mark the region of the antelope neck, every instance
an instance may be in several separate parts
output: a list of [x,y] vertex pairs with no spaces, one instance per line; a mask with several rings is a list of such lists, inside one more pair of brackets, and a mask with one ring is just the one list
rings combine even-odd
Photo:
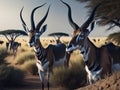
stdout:
[[[100,62],[99,62],[99,59],[97,59],[95,58],[95,60],[92,62],[92,61],[90,61],[90,59],[89,59],[89,53],[90,53],[90,50],[95,49],[95,53],[92,53],[94,55],[95,54],[96,55],[96,57],[99,55],[97,54],[97,49],[94,44],[89,40],[89,38],[86,38],[85,42],[84,42],[84,53],[82,53],[84,57],[85,64],[87,65],[90,71],[97,71],[101,69]],[[92,58],[91,60],[93,60]],[[90,62],[91,62],[91,63]],[[89,64],[90,63],[90,64]]]
[[38,40],[35,45],[34,47],[34,51],[37,53],[41,51],[43,47],[42,46],[39,40]]
[[80,49],[82,50],[80,50],[83,55],[85,55],[90,47],[88,45],[88,38],[85,38],[83,47]]
[[37,59],[42,62],[44,61],[46,53],[44,48],[42,46],[40,42],[40,41],[36,44],[38,45],[35,45],[34,49]]

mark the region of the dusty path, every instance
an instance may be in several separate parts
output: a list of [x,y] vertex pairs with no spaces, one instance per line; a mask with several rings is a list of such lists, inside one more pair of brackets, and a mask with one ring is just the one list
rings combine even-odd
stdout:
[[[26,76],[25,80],[22,86],[15,87],[17,86],[13,87],[5,88],[0,88],[0,90],[41,90],[41,84],[39,78],[39,76],[32,76],[28,75],[30,76]],[[66,90],[63,88],[59,88],[51,86],[50,89],[51,90]],[[45,90],[48,90],[46,86],[45,85]]]
[[[41,83],[39,77],[40,76],[35,75],[37,76],[29,75],[25,75],[24,83],[20,86],[8,87],[1,87],[0,85],[0,90],[41,90]],[[14,61],[15,61],[15,57],[12,55],[5,58],[5,60],[12,66],[19,68],[20,66],[15,64]],[[50,90],[66,90],[62,88],[60,88],[56,87],[58,86],[54,87],[52,86],[51,85]],[[46,86],[45,84],[45,90],[48,90]]]

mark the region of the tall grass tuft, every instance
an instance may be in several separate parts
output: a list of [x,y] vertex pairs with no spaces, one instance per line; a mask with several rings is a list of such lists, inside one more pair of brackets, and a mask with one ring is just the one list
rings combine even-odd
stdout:
[[2,84],[4,86],[8,86],[21,85],[23,81],[24,77],[24,75],[23,71],[22,71],[19,69],[15,68],[11,66],[8,66],[4,64],[5,65],[0,65],[0,84]]
[[37,75],[38,73],[37,74],[37,69],[35,60],[29,60],[27,61],[23,64],[21,65],[21,69],[24,71],[33,75]]
[[15,62],[15,64],[19,64],[20,65],[29,60],[31,60],[35,59],[34,54],[31,52],[23,52],[22,54],[17,56]]
[[86,73],[83,67],[83,63],[78,62],[76,63],[77,62],[72,62],[70,67],[68,68],[61,67],[57,68],[56,68],[52,71],[55,72],[51,75],[51,79],[50,80],[52,84],[53,82],[53,84],[67,88],[69,89],[67,90],[72,90],[79,87],[84,85],[86,81],[85,77],[86,79]]

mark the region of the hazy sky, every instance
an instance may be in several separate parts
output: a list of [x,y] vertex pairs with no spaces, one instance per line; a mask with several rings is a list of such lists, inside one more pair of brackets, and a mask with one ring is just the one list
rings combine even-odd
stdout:
[[[49,14],[44,24],[48,24],[47,30],[44,34],[43,36],[45,36],[49,34],[49,33],[56,32],[63,32],[67,33],[71,35],[71,34],[73,31],[73,30],[69,24],[68,21],[67,12],[67,8],[59,1],[61,0],[0,0],[0,30],[13,29],[23,29],[21,23],[19,15],[21,9],[24,5],[23,16],[23,17],[25,21],[29,28],[30,28],[30,15],[33,8],[37,6],[41,5],[45,3],[48,3],[43,7],[38,9],[35,13],[35,21],[37,24],[45,14],[50,4],[51,4],[51,8],[50,9]],[[85,4],[83,3],[78,2],[74,0],[62,0],[68,3],[71,6],[72,10],[72,16],[74,21],[79,25],[81,25],[86,20],[88,16],[87,11],[88,10],[84,8]],[[112,32],[106,32],[105,31],[106,27],[96,27],[92,33],[91,32],[90,36],[105,36]],[[111,31],[113,32],[115,31]]]

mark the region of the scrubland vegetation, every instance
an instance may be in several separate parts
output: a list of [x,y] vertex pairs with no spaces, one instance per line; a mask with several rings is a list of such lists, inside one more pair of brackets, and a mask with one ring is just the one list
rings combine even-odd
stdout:
[[[27,45],[27,41],[20,38],[18,41],[22,43],[22,45],[23,46],[19,47],[16,57],[15,58],[12,54],[12,52],[6,50],[5,45],[5,44],[0,46],[0,84],[8,85],[9,87],[9,83],[11,85],[22,84],[22,80],[23,81],[26,74],[31,75],[38,75],[37,70],[37,66],[36,68],[34,53],[33,48],[31,48]],[[51,74],[51,78],[50,81],[53,85],[54,87],[55,85],[58,86],[68,88],[70,90],[74,90],[72,89],[77,88],[84,85],[86,81],[85,76],[86,78],[86,73],[83,67],[84,67],[82,55],[81,56],[78,50],[77,50],[75,51],[74,51],[70,58],[69,68],[60,67],[58,68],[54,68],[54,73]],[[52,44],[52,43],[48,41],[46,40],[41,39],[43,47],[47,47],[47,45]],[[91,37],[91,41],[92,39],[95,44],[99,47],[101,46],[96,44],[98,44],[98,39],[95,43]],[[67,44],[68,40],[64,40],[62,41],[66,43],[64,44]],[[104,44],[105,43],[105,39],[104,38],[102,44]],[[54,44],[55,44],[55,42],[53,43]],[[102,40],[101,38],[100,40]]]
[[68,68],[61,67],[57,68],[54,68],[53,72],[54,72],[51,76],[50,80],[54,85],[64,87],[70,90],[72,90],[79,87],[84,85],[86,81],[85,76],[86,78],[86,73],[84,69],[83,68],[82,60],[80,63],[79,61],[75,62],[73,62],[75,61],[71,62],[71,66]]
[[24,75],[23,71],[22,71],[19,69],[9,65],[9,63],[6,63],[8,62],[4,59],[9,55],[11,55],[11,53],[7,51],[5,47],[1,48],[0,49],[0,86],[12,86],[10,85],[14,86],[12,85],[18,85],[22,84],[23,78],[24,80]]

